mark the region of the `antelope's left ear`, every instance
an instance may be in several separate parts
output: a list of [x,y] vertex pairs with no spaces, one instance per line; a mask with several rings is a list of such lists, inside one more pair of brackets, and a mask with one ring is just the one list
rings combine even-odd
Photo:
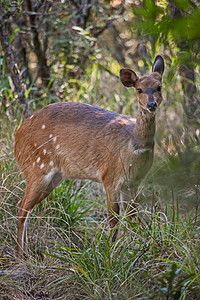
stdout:
[[158,55],[157,55],[154,61],[152,68],[152,72],[158,72],[162,77],[162,75],[164,71],[164,60],[162,56]]
[[135,72],[129,69],[121,69],[120,72],[120,79],[124,86],[129,87],[135,87],[136,82],[138,79],[138,77]]

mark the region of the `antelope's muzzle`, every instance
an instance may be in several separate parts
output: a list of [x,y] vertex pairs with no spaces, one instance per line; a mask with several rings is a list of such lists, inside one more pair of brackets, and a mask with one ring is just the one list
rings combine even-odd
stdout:
[[145,92],[148,96],[148,100],[149,100],[147,104],[147,109],[152,112],[154,112],[157,108],[158,107],[157,103],[154,99],[153,92],[154,94],[154,92],[153,88],[148,88]]

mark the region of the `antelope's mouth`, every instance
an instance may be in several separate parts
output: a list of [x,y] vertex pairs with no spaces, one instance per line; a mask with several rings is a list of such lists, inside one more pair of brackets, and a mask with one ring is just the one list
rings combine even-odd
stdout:
[[153,102],[149,102],[147,105],[147,110],[150,112],[155,112],[158,107],[157,102],[155,101]]

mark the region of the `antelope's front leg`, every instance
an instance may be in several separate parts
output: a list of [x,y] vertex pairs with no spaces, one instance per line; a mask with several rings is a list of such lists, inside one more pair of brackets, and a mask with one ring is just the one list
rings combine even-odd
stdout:
[[117,224],[118,226],[119,220],[118,216],[119,214],[119,192],[117,191],[112,187],[107,186],[104,184],[105,191],[106,193],[106,197],[107,211],[110,227],[112,229],[113,229],[112,237],[112,241],[113,243],[116,239],[118,231]]

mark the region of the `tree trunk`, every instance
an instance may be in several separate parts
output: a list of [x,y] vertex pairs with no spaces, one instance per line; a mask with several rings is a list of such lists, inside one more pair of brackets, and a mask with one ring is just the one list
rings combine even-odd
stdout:
[[24,88],[22,84],[21,77],[16,63],[14,57],[12,50],[10,46],[9,41],[4,28],[4,20],[2,16],[0,19],[0,34],[1,46],[4,53],[4,56],[7,70],[10,74],[16,91],[18,95],[18,100],[21,105],[23,109],[23,115],[26,117],[30,116],[31,112],[29,105],[26,98]]
[[34,14],[32,14],[32,12],[37,11],[43,3],[45,1],[40,1],[40,5],[36,6],[32,9],[32,4],[31,0],[26,0],[27,8],[30,13],[29,17],[31,30],[33,37],[33,41],[34,51],[36,55],[38,62],[38,72],[43,84],[46,88],[49,84],[50,80],[50,72],[49,67],[47,63],[46,52],[45,54],[44,48],[43,48],[39,38],[39,34],[37,29],[36,18]]

